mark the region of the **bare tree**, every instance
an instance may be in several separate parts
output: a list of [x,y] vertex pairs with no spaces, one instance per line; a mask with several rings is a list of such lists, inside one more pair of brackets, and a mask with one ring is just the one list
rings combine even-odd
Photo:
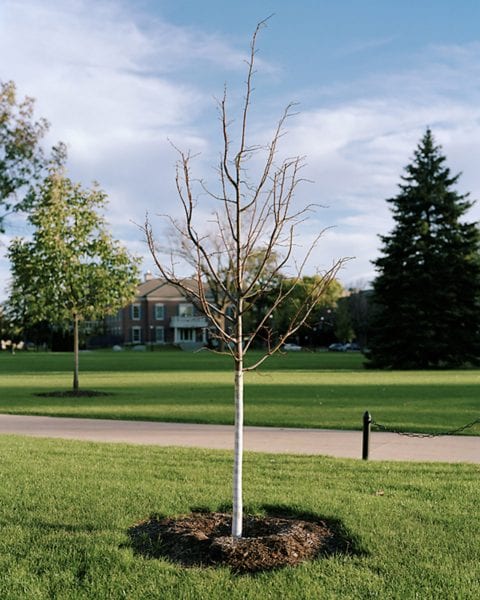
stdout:
[[[252,82],[258,34],[265,21],[258,24],[251,41],[237,149],[232,151],[231,123],[227,114],[227,91],[218,103],[223,141],[218,168],[218,192],[192,178],[191,154],[178,150],[179,156],[176,172],[176,186],[183,210],[182,220],[167,217],[191,254],[190,263],[195,265],[194,283],[179,276],[174,253],[162,261],[148,217],[144,227],[149,249],[161,274],[166,280],[182,289],[195,300],[215,327],[217,338],[223,342],[224,352],[232,356],[234,364],[235,435],[234,448],[232,537],[242,537],[242,486],[244,373],[255,369],[284,345],[285,340],[301,327],[338,271],[343,261],[337,261],[317,279],[317,283],[294,314],[286,330],[280,336],[270,330],[271,317],[282,303],[287,302],[323,232],[308,247],[301,260],[295,262],[294,253],[299,226],[308,218],[315,205],[295,208],[293,201],[296,189],[301,180],[302,157],[287,158],[277,163],[277,151],[286,120],[292,113],[292,105],[287,106],[276,127],[268,146],[250,145],[247,136],[247,125],[252,97]],[[261,319],[255,321],[252,330],[244,331],[245,316],[283,270],[293,263],[295,274],[288,287],[278,286],[273,299]],[[197,203],[197,184],[215,203],[212,219],[217,236],[206,235]],[[264,354],[248,362],[247,354],[256,336],[268,332]],[[262,167],[255,180],[247,174],[246,167],[251,158],[262,155]],[[220,306],[215,302],[209,288],[213,285],[225,300]],[[258,261],[258,248],[262,248],[262,255]]]
[[[212,302],[216,309],[216,320],[221,322],[220,331],[226,327],[228,313],[232,300],[226,292],[229,286],[225,285],[233,271],[233,264],[223,261],[225,253],[224,239],[218,235],[218,226],[204,231],[204,238],[208,240],[210,255],[215,262],[215,279],[211,275],[212,270],[205,262],[198,264],[195,248],[190,239],[185,237],[183,230],[176,223],[175,227],[169,226],[166,231],[166,242],[156,248],[157,253],[166,253],[183,261],[197,274],[199,266],[203,274],[202,281],[207,287]],[[277,267],[279,258],[276,252],[269,251],[269,256],[264,264],[262,276],[257,282],[257,286],[263,284],[268,278],[268,285],[263,285],[260,293],[271,292],[279,285],[284,276]],[[251,251],[245,263],[244,274],[245,281],[250,281],[252,277],[256,278],[259,264],[264,261],[266,249],[260,247]],[[222,353],[225,349],[224,338],[214,332],[212,337],[217,339],[217,347]],[[234,252],[232,247],[228,255],[233,256]],[[260,304],[256,302],[257,312]],[[222,227],[228,227],[224,223]]]

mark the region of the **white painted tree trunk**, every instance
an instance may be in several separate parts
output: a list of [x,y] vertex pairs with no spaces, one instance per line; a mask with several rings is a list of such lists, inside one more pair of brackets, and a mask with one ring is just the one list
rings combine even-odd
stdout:
[[235,424],[234,447],[233,491],[232,531],[232,537],[237,538],[242,537],[243,513],[242,482],[243,460],[243,394],[244,388],[243,375],[243,359],[235,361]]
[[243,321],[242,316],[243,304],[241,298],[238,303],[237,312],[236,334],[237,336],[236,343],[234,397],[235,403],[234,442],[233,496],[232,517],[232,538],[241,538],[243,529],[243,431],[244,409],[244,376],[243,361],[244,357],[243,344]]

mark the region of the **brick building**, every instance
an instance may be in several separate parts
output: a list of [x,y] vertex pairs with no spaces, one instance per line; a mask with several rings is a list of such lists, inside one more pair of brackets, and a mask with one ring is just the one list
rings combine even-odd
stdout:
[[185,348],[195,348],[206,344],[208,336],[208,320],[196,307],[192,301],[177,287],[147,273],[144,280],[138,287],[134,302],[123,309],[116,315],[107,319],[107,327],[110,334],[115,336],[120,343],[133,345],[172,344],[177,344]]

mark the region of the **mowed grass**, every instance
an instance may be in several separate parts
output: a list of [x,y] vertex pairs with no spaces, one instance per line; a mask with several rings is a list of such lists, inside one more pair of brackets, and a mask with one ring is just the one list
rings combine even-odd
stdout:
[[480,597],[478,570],[480,558],[478,507],[480,467],[471,465],[384,463],[297,456],[246,453],[245,466],[245,503],[249,513],[262,514],[266,507],[279,507],[340,521],[359,552],[353,555],[340,555],[254,576],[232,574],[227,568],[185,568],[163,559],[150,559],[134,554],[128,533],[130,527],[153,514],[176,515],[188,513],[193,506],[216,510],[230,503],[231,455],[227,452],[89,443],[1,436],[0,443],[2,466],[0,473],[0,596],[1,600],[36,599],[143,599],[182,600],[347,599],[385,598],[436,600],[441,598],[476,599]]
[[[440,433],[462,426],[480,417],[480,370],[394,372],[365,370],[362,365],[363,357],[359,354],[308,353],[303,352],[274,356],[259,371],[246,374],[245,415],[247,425],[355,429],[361,428],[363,413],[368,409],[378,423],[408,431]],[[209,423],[233,423],[233,381],[232,364],[229,358],[205,352],[193,354],[178,352],[105,352],[82,353],[80,383],[82,388],[108,392],[110,396],[72,399],[38,397],[34,393],[70,389],[71,383],[72,355],[44,353],[0,354],[0,412],[117,419],[150,420]],[[480,424],[464,432],[473,435],[480,435]]]

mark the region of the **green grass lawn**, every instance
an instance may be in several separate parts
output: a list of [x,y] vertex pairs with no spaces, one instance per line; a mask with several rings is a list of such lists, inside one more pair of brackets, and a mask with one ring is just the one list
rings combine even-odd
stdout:
[[[274,356],[260,371],[246,374],[246,423],[250,425],[356,429],[361,428],[363,412],[368,409],[378,423],[411,431],[437,433],[459,427],[480,417],[480,370],[394,372],[366,370],[362,367],[363,358],[360,354],[302,353]],[[233,419],[233,377],[230,359],[205,352],[193,354],[178,352],[100,352],[82,353],[80,381],[81,387],[112,393],[105,397],[68,399],[62,398],[40,398],[34,393],[66,389],[71,386],[72,355],[44,353],[0,354],[0,411],[21,414],[41,414],[85,417],[215,423],[231,423]],[[475,425],[467,434],[480,435],[480,425]]]
[[245,500],[248,511],[261,515],[267,505],[312,513],[321,518],[338,519],[363,553],[319,559],[299,566],[253,576],[232,574],[227,568],[187,569],[163,559],[150,559],[134,554],[128,535],[129,527],[155,513],[163,515],[182,515],[199,506],[215,511],[231,501],[231,454],[226,452],[89,443],[1,436],[0,443],[2,462],[0,473],[0,596],[1,600],[46,599],[149,599],[176,600],[353,599],[476,599],[480,597],[478,566],[480,562],[480,523],[477,517],[480,467],[473,465],[381,463],[313,457],[246,453],[245,465]]

